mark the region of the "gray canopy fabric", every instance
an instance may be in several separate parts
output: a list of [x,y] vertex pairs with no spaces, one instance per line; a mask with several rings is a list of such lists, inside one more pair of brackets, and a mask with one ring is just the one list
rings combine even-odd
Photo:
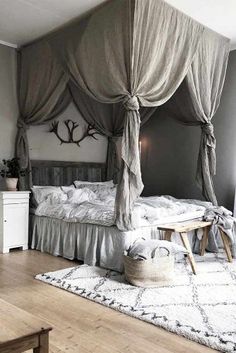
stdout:
[[58,62],[56,57],[53,55],[51,47],[47,41],[43,41],[22,50],[18,55],[18,96],[20,115],[17,124],[18,130],[16,138],[16,155],[20,160],[21,169],[27,169],[29,173],[26,178],[20,178],[21,189],[31,186],[31,170],[29,156],[29,150],[26,130],[32,125],[39,125],[44,124],[52,119],[59,114],[66,108],[70,101],[69,93],[66,89],[68,78],[61,66]]
[[188,87],[192,101],[193,106],[196,113],[195,117],[201,122],[202,133],[197,170],[197,181],[201,188],[206,199],[211,201],[217,206],[217,201],[213,185],[212,177],[216,172],[216,157],[215,153],[216,143],[213,126],[211,121],[219,105],[221,95],[225,78],[229,49],[230,51],[229,41],[213,32],[206,29],[202,38],[197,52],[186,78]]
[[[103,135],[108,136],[107,163],[107,171],[106,175],[108,180],[112,179],[116,182],[118,182],[118,175],[119,171],[116,152],[117,150],[116,143],[118,138],[122,136],[125,116],[125,108],[123,103],[121,102],[110,104],[102,103],[93,99],[92,97],[86,94],[77,86],[73,82],[69,82],[69,87],[73,100],[78,110],[88,124],[92,126]],[[140,107],[141,125],[145,124],[156,109],[156,107]]]
[[172,96],[186,75],[198,46],[203,30],[202,26],[183,14],[179,12],[162,1],[155,0],[143,1],[135,1],[134,14],[132,10],[132,2],[124,0],[110,2],[104,7],[92,15],[82,36],[76,47],[77,38],[72,38],[65,46],[65,61],[69,74],[72,78],[74,83],[80,87],[93,98],[104,103],[115,103],[123,100],[126,109],[121,154],[123,162],[120,182],[118,186],[116,208],[116,222],[119,229],[132,229],[132,210],[134,202],[144,189],[141,177],[138,145],[140,125],[139,105],[148,106],[157,106],[162,104]]
[[203,196],[217,206],[217,201],[214,189],[212,176],[216,174],[216,153],[215,155],[216,142],[213,125],[211,121],[219,105],[226,73],[230,44],[227,39],[208,29],[205,29],[196,54],[186,77],[181,86],[167,103],[164,108],[168,111],[172,117],[185,124],[190,125],[200,125],[202,130],[197,167],[196,180],[202,190]]
[[[211,123],[211,119],[217,108],[222,90],[229,49],[228,40],[206,29],[198,23],[161,0],[112,0],[87,17],[83,24],[73,25],[71,32],[63,33],[60,42],[60,32],[53,38],[41,40],[38,44],[22,49],[22,58],[20,66],[20,76],[19,97],[21,116],[18,126],[19,130],[16,147],[17,153],[24,167],[28,163],[26,126],[44,123],[52,118],[68,104],[68,87],[74,101],[87,122],[93,125],[100,132],[111,138],[110,151],[114,154],[114,138],[122,134],[122,166],[116,201],[116,224],[120,230],[133,229],[132,211],[134,202],[142,192],[143,186],[141,177],[138,142],[142,111],[140,119],[140,106],[152,108],[162,105],[170,99],[181,86],[186,88],[195,114],[190,123],[202,123],[202,138],[198,166],[198,180],[206,197],[213,199],[214,193],[211,176],[214,172],[214,156],[215,142]],[[147,120],[150,114],[144,115],[143,121]],[[94,100],[90,107],[89,99]],[[186,83],[182,85],[184,78]]]

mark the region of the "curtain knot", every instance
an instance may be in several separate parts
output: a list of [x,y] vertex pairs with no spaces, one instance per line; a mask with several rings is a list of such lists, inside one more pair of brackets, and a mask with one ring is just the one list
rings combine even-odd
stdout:
[[214,137],[214,127],[212,123],[210,122],[206,123],[205,123],[201,125],[202,130],[205,134],[210,135],[213,137]]
[[112,135],[110,136],[108,136],[108,141],[111,142],[116,143],[118,141],[119,137],[120,136]]
[[[208,173],[212,176],[216,174],[216,156],[215,152],[216,146],[216,141],[214,133],[214,128],[213,123],[209,122],[201,125],[202,131],[202,135],[200,153],[199,152],[200,163],[202,169],[203,167],[203,172],[207,174]],[[196,177],[199,179],[202,177],[198,176]],[[205,166],[208,166],[208,170],[207,172],[207,167]]]
[[20,128],[24,129],[25,130],[29,129],[29,127],[24,121],[21,117],[19,119],[18,117],[17,123],[17,127]]
[[139,109],[139,105],[138,98],[135,96],[129,96],[129,98],[128,96],[124,102],[124,107],[127,109],[125,110],[138,111]]

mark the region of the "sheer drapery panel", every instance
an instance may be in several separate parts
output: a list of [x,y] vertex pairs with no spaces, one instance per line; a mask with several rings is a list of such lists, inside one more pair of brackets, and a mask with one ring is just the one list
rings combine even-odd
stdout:
[[20,178],[20,188],[25,189],[31,187],[31,171],[29,155],[29,149],[27,135],[27,129],[32,125],[39,125],[44,124],[60,114],[67,106],[71,99],[68,91],[66,88],[68,78],[54,54],[50,45],[47,41],[43,41],[25,48],[18,53],[18,99],[20,114],[17,124],[18,129],[16,138],[15,153],[19,160],[21,168],[27,171],[26,178]]
[[139,138],[140,120],[139,105],[152,107],[160,105],[167,101],[176,90],[186,75],[198,46],[203,30],[202,26],[161,0],[139,1],[116,0],[109,2],[90,17],[86,24],[86,28],[81,38],[71,38],[64,46],[63,51],[64,63],[73,83],[94,99],[103,103],[116,103],[122,101],[126,109],[124,120],[124,128],[122,140],[122,149],[121,156],[123,161],[121,173],[122,177],[118,186],[116,202],[116,224],[121,229],[132,229],[132,211],[134,202],[142,192],[143,186],[141,178],[138,142]]
[[213,177],[216,172],[216,141],[214,133],[214,127],[212,123],[212,119],[219,105],[224,83],[230,46],[229,40],[208,29],[205,29],[193,61],[185,79],[179,88],[170,100],[166,103],[164,107],[169,114],[181,123],[188,125],[199,125],[201,128],[201,136],[197,166],[196,179],[204,197],[215,205],[218,205],[213,183]]

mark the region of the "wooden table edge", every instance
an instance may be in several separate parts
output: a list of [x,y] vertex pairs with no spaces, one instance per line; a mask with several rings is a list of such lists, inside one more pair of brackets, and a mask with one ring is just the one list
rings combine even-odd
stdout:
[[0,342],[0,349],[5,347],[9,345],[9,344],[13,344],[21,340],[34,337],[34,336],[38,336],[49,333],[51,330],[52,332],[53,327],[50,326],[46,328],[42,328],[41,330],[38,330],[27,335],[19,336],[21,337],[10,340],[6,342]]
[[173,225],[169,224],[163,224],[159,226],[157,226],[158,230],[167,231],[185,232],[187,228],[188,230],[190,227],[192,231],[193,230],[204,228],[209,226],[213,224],[212,223],[211,221],[199,221],[199,223],[194,226],[192,225],[191,227],[191,223],[183,224],[183,225],[175,223]]

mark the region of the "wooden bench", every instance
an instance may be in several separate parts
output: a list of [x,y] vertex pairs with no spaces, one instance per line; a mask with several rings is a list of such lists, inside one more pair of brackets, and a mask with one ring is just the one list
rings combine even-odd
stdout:
[[15,352],[20,353],[32,349],[34,353],[49,353],[49,332],[52,328],[46,323],[32,315],[0,299],[0,353],[11,353]]
[[[211,222],[201,221],[193,221],[195,222],[182,223],[168,224],[158,227],[158,229],[164,231],[164,239],[170,241],[171,241],[171,237],[173,232],[181,234],[179,235],[185,248],[187,249],[188,253],[187,257],[188,257],[193,273],[196,274],[196,265],[189,241],[187,233],[191,231],[199,229],[203,229],[203,235],[200,248],[200,255],[202,256],[204,255],[208,240],[208,235],[210,227],[212,224]],[[227,257],[229,262],[232,262],[232,257],[230,247],[230,242],[228,236],[219,228],[220,233],[221,237]]]

